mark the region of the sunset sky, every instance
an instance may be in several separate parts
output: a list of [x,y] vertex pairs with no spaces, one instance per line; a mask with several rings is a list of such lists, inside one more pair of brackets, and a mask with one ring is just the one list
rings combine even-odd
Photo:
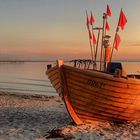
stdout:
[[102,15],[106,10],[107,3],[110,7],[112,12],[112,17],[110,17],[108,21],[111,28],[109,33],[112,37],[111,41],[113,40],[115,32],[119,17],[120,10],[122,7],[128,21],[126,25],[124,30],[119,32],[121,39],[121,43],[119,47],[119,51],[114,51],[114,55],[113,59],[140,59],[140,1],[138,0],[73,0],[0,0],[0,59],[13,60],[17,59],[20,60],[54,60],[59,58],[67,60],[77,58],[90,58],[90,52],[88,36],[86,25],[86,17],[85,13],[86,9],[90,12],[92,10],[95,20],[94,26],[102,26]]

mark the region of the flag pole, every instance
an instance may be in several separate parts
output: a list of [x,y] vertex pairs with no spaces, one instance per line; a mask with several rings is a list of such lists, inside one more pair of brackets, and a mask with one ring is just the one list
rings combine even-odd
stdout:
[[[105,49],[104,49],[104,71],[106,70],[106,62],[105,62]],[[106,24],[107,21],[107,13],[105,13],[105,24]],[[104,34],[104,38],[106,36],[106,27],[105,28],[104,30],[105,30],[104,32],[105,32]],[[106,26],[106,25],[105,25]]]
[[116,32],[114,38],[112,49],[110,59],[109,65],[111,63],[114,50],[115,43],[115,39],[117,34],[119,30],[119,28],[117,26]]
[[98,34],[97,41],[95,54],[95,64],[96,62],[98,49],[99,39],[100,35],[100,31],[101,29],[99,27]]
[[103,13],[103,24],[102,37],[101,48],[100,61],[100,71],[101,69],[102,64],[103,50],[103,46],[104,36],[105,30],[104,32],[105,24],[106,15],[107,14]]
[[[104,16],[105,16],[105,26],[106,26],[106,24],[108,24],[107,19],[108,19],[108,16],[111,16],[111,11],[110,11],[110,8],[109,5],[107,5],[106,13],[104,13]],[[103,67],[104,68],[104,72],[106,70],[106,62],[105,61],[106,58],[105,58],[105,53],[107,53],[105,52],[105,48],[104,48],[104,56],[103,57],[104,57],[104,67]],[[106,30],[108,29],[106,27],[104,28],[104,38],[106,36]],[[103,41],[105,41],[103,40]],[[106,47],[104,46],[104,47]],[[104,45],[104,44],[103,44]]]
[[[119,24],[120,18],[121,16],[119,18],[119,20],[117,25],[116,32],[114,38],[112,49],[110,59],[109,66],[110,64],[111,63],[114,50],[115,43],[115,39],[117,34],[119,30]],[[121,9],[120,14],[121,15],[122,8]]]
[[[89,35],[89,40],[91,52],[92,63],[94,60],[93,55],[92,42],[91,44],[90,34]],[[86,15],[88,19],[88,17],[87,10],[86,11]],[[88,27],[88,32],[90,33],[90,29]],[[93,64],[93,70],[94,68],[94,62]]]
[[[93,44],[94,54],[94,58],[96,58],[95,52],[96,48],[95,47],[97,46],[94,45],[94,41],[92,44]],[[91,24],[92,30],[92,35],[94,35],[93,27],[93,23]],[[91,10],[91,14],[92,16],[92,12]]]

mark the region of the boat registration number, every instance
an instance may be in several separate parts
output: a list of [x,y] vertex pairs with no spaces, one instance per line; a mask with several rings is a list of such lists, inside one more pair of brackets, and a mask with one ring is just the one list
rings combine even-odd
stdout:
[[93,87],[99,88],[103,88],[103,87],[105,84],[104,83],[93,80],[87,80],[87,84]]

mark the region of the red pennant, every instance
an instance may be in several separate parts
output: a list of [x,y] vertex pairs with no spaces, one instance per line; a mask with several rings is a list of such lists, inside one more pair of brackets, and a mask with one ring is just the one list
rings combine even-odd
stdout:
[[117,34],[116,33],[115,40],[114,47],[117,51],[120,43],[120,36]]
[[96,45],[96,36],[95,38],[94,34],[92,34],[90,30],[88,30],[89,32],[89,37],[91,41],[92,39],[94,45],[95,43]]
[[89,38],[92,39],[92,35],[90,30],[88,30],[89,32]]
[[94,33],[92,36],[92,40],[94,45],[96,44],[96,39]]
[[109,5],[107,5],[107,11],[106,12],[108,16],[111,16],[112,15]]
[[118,26],[120,26],[123,31],[125,25],[127,22],[126,16],[124,14],[122,10],[121,9],[120,16]]
[[108,22],[106,20],[106,30],[108,30],[109,32],[110,28]]
[[86,23],[88,30],[89,28],[90,23],[89,18],[86,10],[86,18],[87,16]]
[[95,21],[93,16],[91,11],[90,23],[92,26],[94,22]]

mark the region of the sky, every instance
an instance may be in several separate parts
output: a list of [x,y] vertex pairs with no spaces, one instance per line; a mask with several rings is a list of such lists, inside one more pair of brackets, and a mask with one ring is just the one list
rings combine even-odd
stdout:
[[140,0],[76,0],[0,0],[0,59],[3,60],[51,60],[62,59],[67,60],[81,58],[85,59],[87,58],[91,58],[88,34],[86,26],[86,9],[89,14],[91,10],[93,14],[95,19],[94,27],[102,27],[102,15],[106,10],[107,4],[111,7],[112,16],[108,20],[110,26],[110,30],[108,33],[111,37],[111,43],[113,40],[118,21],[121,8],[122,8],[127,18],[127,23],[124,30],[118,32],[121,38],[121,42],[118,51],[114,51],[113,59],[123,59],[127,60],[134,59],[140,59],[140,14],[139,10]]

